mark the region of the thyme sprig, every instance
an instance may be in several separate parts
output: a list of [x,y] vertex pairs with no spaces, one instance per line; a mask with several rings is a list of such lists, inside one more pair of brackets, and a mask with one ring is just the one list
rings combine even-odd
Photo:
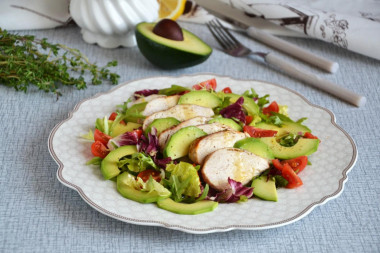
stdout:
[[53,44],[48,42],[46,38],[38,39],[31,35],[23,35],[13,34],[0,28],[0,84],[15,88],[18,91],[22,91],[27,92],[29,85],[34,85],[40,90],[47,92],[53,92],[59,97],[61,94],[58,89],[60,85],[74,86],[79,90],[87,87],[85,79],[86,75],[90,75],[92,84],[96,85],[100,84],[105,80],[109,80],[113,84],[118,84],[119,75],[112,72],[107,68],[117,66],[117,61],[108,62],[104,67],[98,67],[95,63],[91,63],[88,58],[77,49],[74,49],[62,44]]

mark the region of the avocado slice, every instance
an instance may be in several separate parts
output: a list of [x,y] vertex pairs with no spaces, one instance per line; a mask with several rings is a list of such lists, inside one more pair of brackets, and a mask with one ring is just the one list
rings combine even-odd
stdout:
[[153,64],[164,69],[175,69],[193,66],[203,62],[212,54],[212,48],[195,35],[185,29],[182,29],[184,40],[180,41],[168,39],[153,33],[153,29],[156,23],[150,23],[142,22],[137,25],[135,29],[136,40],[138,47],[143,55]]
[[284,159],[290,159],[295,158],[301,156],[306,156],[311,154],[317,151],[319,144],[319,140],[317,139],[312,139],[300,138],[297,143],[293,146],[289,147],[283,146],[278,143],[275,137],[264,137],[259,139],[267,145],[272,151],[275,158]]
[[124,180],[127,176],[127,172],[125,172],[117,176],[117,189],[120,194],[124,197],[141,203],[152,203],[162,199],[168,198],[171,194],[168,190],[168,195],[160,195],[157,191],[153,191],[147,192],[137,190],[134,188],[124,183]]
[[207,200],[203,200],[193,203],[188,204],[186,203],[182,203],[176,202],[170,198],[165,198],[167,199],[159,200],[157,202],[157,206],[165,210],[173,212],[178,214],[193,215],[199,214],[207,212],[210,212],[216,209],[218,205],[218,202],[211,201]]
[[174,133],[170,138],[163,152],[165,157],[171,157],[172,160],[182,157],[187,156],[188,154],[190,144],[196,139],[203,136],[207,135],[204,131],[194,126],[189,126],[184,128],[183,128]]
[[276,188],[275,181],[273,178],[269,177],[266,175],[261,175],[253,180],[251,186],[253,189],[253,193],[255,196],[264,200],[273,201],[277,202],[278,198]]
[[271,160],[275,158],[272,151],[268,146],[267,144],[263,142],[258,138],[254,138],[250,137],[239,141],[235,143],[234,147],[246,150],[261,157]]
[[130,155],[137,152],[137,149],[135,145],[128,145],[126,146],[122,146],[112,151],[102,160],[101,165],[101,171],[103,176],[105,180],[111,179],[120,174],[120,171],[117,165],[117,164],[121,158],[127,155]]
[[222,101],[221,100],[218,96],[205,90],[195,90],[181,96],[178,102],[178,104],[193,104],[205,107],[214,108],[220,106]]
[[151,132],[152,127],[155,127],[157,131],[157,136],[163,131],[173,126],[175,126],[179,124],[181,122],[175,118],[171,117],[166,117],[168,118],[160,118],[156,119],[150,124],[149,124],[144,133],[147,137],[147,134]]
[[[115,137],[126,132],[132,131],[141,127],[141,124],[136,123],[132,122],[128,122],[125,125],[120,123],[114,124],[114,121],[110,120],[108,120],[108,122],[109,136],[114,137]],[[97,127],[100,131],[104,132],[104,119],[100,118],[99,117],[96,121],[96,129]]]
[[217,117],[212,119],[207,123],[211,124],[216,122],[221,124],[226,125],[237,131],[242,131],[243,129],[240,125],[233,120],[229,118]]
[[295,122],[293,122],[283,121],[281,127],[277,126],[276,125],[263,122],[255,123],[257,124],[251,124],[258,128],[270,130],[274,130],[278,132],[276,136],[279,137],[283,136],[289,133],[295,134],[297,135],[302,132],[302,136],[305,132],[311,132],[311,130],[307,127],[299,123]]

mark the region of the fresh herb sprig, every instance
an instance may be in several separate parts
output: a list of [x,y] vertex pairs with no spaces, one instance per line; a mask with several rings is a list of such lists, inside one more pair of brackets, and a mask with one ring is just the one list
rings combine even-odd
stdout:
[[85,77],[91,75],[91,83],[95,85],[101,84],[105,80],[109,80],[114,84],[118,84],[119,75],[110,71],[109,67],[117,66],[117,61],[111,61],[103,67],[99,67],[95,64],[90,62],[88,58],[77,49],[74,49],[61,44],[52,44],[45,39],[38,39],[31,35],[23,35],[13,34],[0,28],[0,84],[15,88],[18,91],[22,91],[27,92],[29,85],[34,85],[40,90],[47,92],[53,92],[59,97],[61,94],[58,89],[60,85],[74,86],[79,90],[87,87]]

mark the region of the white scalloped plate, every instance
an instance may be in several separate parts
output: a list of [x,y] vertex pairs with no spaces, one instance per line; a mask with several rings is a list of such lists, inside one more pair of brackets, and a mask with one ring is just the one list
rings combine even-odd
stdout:
[[[272,228],[290,224],[306,216],[316,207],[324,204],[329,200],[338,197],[343,190],[348,171],[355,165],[357,157],[357,150],[353,139],[341,128],[336,124],[334,114],[329,110],[312,104],[301,95],[293,91],[275,84],[251,80],[238,80],[228,77],[209,74],[200,74],[191,76],[171,77],[157,77],[138,80],[123,84],[107,92],[82,101],[74,108],[67,119],[57,125],[50,134],[48,143],[50,153],[59,166],[57,176],[60,182],[69,187],[75,189],[86,202],[101,213],[122,221],[134,224],[165,227],[190,233],[198,234],[227,231],[237,229],[255,230]],[[305,124],[311,128],[314,134],[322,140],[318,151],[310,156],[311,165],[300,174],[304,185],[295,189],[278,189],[279,202],[272,202],[252,199],[244,203],[220,204],[215,211],[194,216],[188,215],[179,215],[160,209],[154,204],[141,204],[124,198],[116,191],[115,182],[103,180],[99,169],[84,164],[92,158],[90,147],[91,143],[83,141],[78,137],[93,128],[96,118],[108,115],[115,110],[115,106],[124,102],[137,90],[169,87],[173,84],[188,86],[215,77],[217,81],[219,90],[228,86],[236,93],[241,93],[253,87],[259,95],[270,94],[270,99],[275,100],[280,104],[288,105],[290,118],[297,119],[304,117],[308,117]]]

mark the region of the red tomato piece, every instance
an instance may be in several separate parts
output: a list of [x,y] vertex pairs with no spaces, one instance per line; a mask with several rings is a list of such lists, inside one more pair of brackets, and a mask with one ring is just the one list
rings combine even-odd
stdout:
[[99,141],[106,146],[108,143],[108,142],[112,137],[107,135],[99,130],[100,129],[95,129],[94,135],[94,139],[95,141]]
[[139,177],[145,182],[148,181],[150,176],[152,176],[155,181],[160,182],[161,178],[161,173],[158,171],[152,169],[148,169],[141,172],[136,176]]
[[114,121],[117,116],[117,114],[118,113],[114,112],[109,116],[109,120],[110,120]]
[[252,126],[245,125],[243,128],[243,131],[248,133],[251,137],[259,138],[264,137],[272,137],[276,135],[277,133],[277,131],[273,130],[268,130],[264,129],[256,128]]
[[279,107],[276,101],[273,101],[269,106],[265,107],[262,109],[263,113],[263,114],[267,115],[271,115],[272,112],[274,112],[278,113],[279,111]]
[[103,143],[99,141],[95,141],[91,146],[91,151],[93,155],[101,158],[105,158],[108,154],[110,152],[107,148]]
[[286,188],[295,188],[300,186],[304,184],[303,183],[301,179],[294,171],[290,166],[288,163],[284,164],[282,171],[282,175],[288,182],[288,186],[287,184]]
[[288,164],[297,174],[300,172],[307,166],[308,160],[307,156],[301,156],[296,158],[280,161],[277,159],[272,160],[272,163],[275,168],[282,171],[285,164]]
[[230,87],[227,87],[223,89],[222,92],[226,94],[232,93],[232,91]]
[[216,79],[214,78],[212,79],[210,79],[194,85],[193,86],[192,88],[196,90],[206,89],[207,90],[216,90],[217,84]]
[[248,125],[252,122],[253,118],[252,116],[248,115],[245,117],[246,121],[245,124]]
[[281,163],[284,164],[289,164],[292,169],[298,174],[300,172],[307,166],[308,160],[307,156],[301,156],[299,157],[282,161]]
[[282,171],[283,167],[283,164],[278,160],[280,159],[273,159],[272,162],[273,166],[277,169],[281,171]]
[[315,136],[309,132],[305,132],[304,137],[303,135],[304,138],[313,139],[320,139],[316,136]]

